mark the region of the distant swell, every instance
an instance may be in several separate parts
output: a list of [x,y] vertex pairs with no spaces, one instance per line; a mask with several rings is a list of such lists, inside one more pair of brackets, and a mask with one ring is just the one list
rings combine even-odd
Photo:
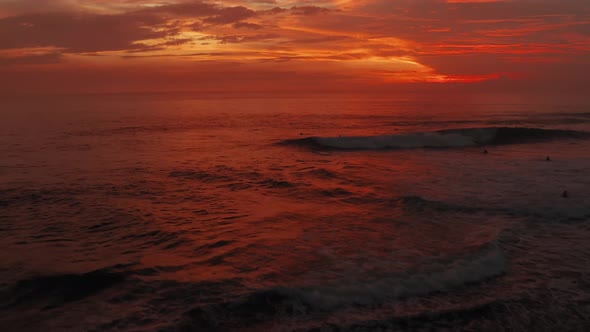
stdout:
[[499,145],[538,142],[559,139],[582,139],[590,137],[590,133],[567,130],[532,128],[512,127],[488,127],[482,128],[453,129],[430,132],[423,132],[398,135],[364,136],[318,137],[311,137],[300,139],[286,140],[281,143],[307,146],[322,149],[347,150],[372,150],[395,149],[430,148],[456,148],[489,145]]

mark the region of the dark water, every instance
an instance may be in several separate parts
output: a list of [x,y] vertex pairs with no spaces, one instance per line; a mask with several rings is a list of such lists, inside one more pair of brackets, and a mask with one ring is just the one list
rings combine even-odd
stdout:
[[590,108],[587,102],[491,96],[449,97],[404,96],[208,97],[184,95],[130,96],[119,95],[3,100],[0,104],[0,325],[4,331],[398,331],[462,330],[475,331],[585,331],[590,325],[590,139]]

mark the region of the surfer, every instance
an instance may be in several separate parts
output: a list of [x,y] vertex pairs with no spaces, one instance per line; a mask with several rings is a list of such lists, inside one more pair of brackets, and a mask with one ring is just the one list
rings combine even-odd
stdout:
[[483,152],[484,154],[488,154],[488,152],[486,148]]
[[545,160],[547,161],[551,161],[550,157],[548,155]]
[[568,197],[568,193],[566,189],[564,192],[563,190],[562,196],[563,198],[567,198]]

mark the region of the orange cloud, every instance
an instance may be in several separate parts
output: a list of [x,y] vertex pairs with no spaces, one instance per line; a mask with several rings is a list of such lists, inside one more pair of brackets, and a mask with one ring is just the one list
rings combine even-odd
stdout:
[[[537,1],[426,0],[420,1],[358,0],[291,1],[287,0],[224,0],[212,1],[184,0],[55,0],[9,0],[0,4],[0,75],[14,79],[11,83],[0,82],[0,87],[13,90],[48,89],[99,91],[217,89],[288,89],[313,88],[307,80],[312,80],[318,89],[353,89],[409,83],[457,83],[498,82],[498,86],[510,86],[510,81],[525,81],[534,74],[532,84],[579,79],[580,68],[587,68],[590,50],[590,12],[585,0]],[[75,83],[89,77],[95,77],[94,82]]]

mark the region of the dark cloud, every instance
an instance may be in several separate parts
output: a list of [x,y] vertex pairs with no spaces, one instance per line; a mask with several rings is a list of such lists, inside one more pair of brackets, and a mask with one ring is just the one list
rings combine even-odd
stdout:
[[87,52],[121,50],[140,48],[144,46],[135,41],[156,38],[161,38],[168,35],[169,31],[159,31],[149,28],[165,23],[162,19],[152,15],[141,15],[135,14],[113,15],[77,14],[61,13],[51,13],[49,14],[39,14],[25,15],[0,19],[0,49],[36,47],[54,47],[61,48],[68,52]]
[[203,17],[215,15],[218,15],[221,8],[213,4],[200,1],[193,1],[190,2],[166,5],[154,7],[146,8],[140,11],[141,13],[150,14],[155,14],[159,16],[166,15],[176,17]]
[[283,13],[288,12],[288,9],[279,7],[274,7],[274,8],[266,10],[261,10],[257,12],[258,14],[263,15],[275,15]]
[[295,7],[291,7],[291,10],[294,14],[299,15],[310,15],[325,14],[331,11],[327,8],[315,6],[293,6]]
[[[9,49],[35,47],[55,47],[69,53],[77,53],[124,50],[133,51],[143,51],[151,49],[139,41],[162,38],[178,34],[181,29],[181,24],[168,24],[170,19],[191,18],[199,18],[205,23],[215,25],[238,23],[256,15],[255,11],[242,6],[224,7],[198,1],[194,2],[175,4],[149,8],[127,13],[107,15],[67,12],[29,14],[17,16],[7,17],[0,19],[0,49]],[[235,27],[258,28],[254,24],[244,23]],[[193,24],[193,31],[202,29],[202,23],[198,22]]]
[[220,41],[223,43],[239,43],[252,42],[271,39],[276,38],[279,36],[275,34],[260,34],[258,35],[252,35],[248,36],[240,35],[234,35],[220,36],[213,38]]
[[237,29],[243,28],[250,29],[258,30],[263,28],[263,26],[258,24],[245,22],[237,22],[232,26]]
[[207,23],[214,24],[229,24],[241,21],[252,17],[256,15],[256,12],[247,8],[240,6],[236,7],[229,7],[218,10],[216,15],[205,18],[203,21]]

